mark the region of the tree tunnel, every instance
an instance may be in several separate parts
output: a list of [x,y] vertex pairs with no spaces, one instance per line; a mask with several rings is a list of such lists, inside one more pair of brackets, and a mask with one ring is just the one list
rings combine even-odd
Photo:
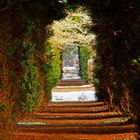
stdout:
[[[86,81],[93,83],[96,89],[98,98],[101,100],[106,101],[111,107],[120,110],[131,117],[133,122],[135,122],[140,129],[140,96],[139,92],[140,74],[140,51],[139,47],[140,43],[140,16],[140,4],[139,0],[104,0],[106,1],[98,0],[67,0],[38,0],[34,1],[30,0],[1,0],[0,3],[0,117],[1,115],[0,121],[3,127],[3,128],[11,126],[10,124],[11,116],[18,113],[33,112],[39,107],[43,100],[49,98],[50,93],[52,88],[58,83],[58,79],[60,79],[61,71],[60,67],[61,63],[60,57],[64,46],[66,46],[66,42],[76,46],[80,46],[80,51],[81,55],[78,69],[80,69],[79,75]],[[86,63],[90,56],[94,57],[93,76],[90,80],[85,74],[87,69]],[[5,124],[4,122],[9,122]]]

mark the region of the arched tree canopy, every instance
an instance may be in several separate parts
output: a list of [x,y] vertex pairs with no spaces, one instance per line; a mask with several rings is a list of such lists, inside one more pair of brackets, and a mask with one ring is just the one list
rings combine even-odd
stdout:
[[48,40],[49,43],[55,46],[58,46],[62,48],[68,45],[82,46],[86,46],[91,47],[94,45],[95,45],[95,39],[96,35],[91,32],[90,31],[92,24],[93,24],[92,21],[89,11],[82,7],[79,7],[75,10],[67,10],[67,16],[63,19],[58,21],[54,21],[52,25],[51,25],[53,33],[53,34]]

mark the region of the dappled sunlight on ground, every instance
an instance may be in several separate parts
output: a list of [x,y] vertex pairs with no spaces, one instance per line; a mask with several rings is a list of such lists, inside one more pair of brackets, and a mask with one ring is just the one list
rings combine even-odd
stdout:
[[58,92],[56,91],[52,92],[52,101],[54,102],[69,101],[96,101],[97,99],[95,95],[95,91],[89,90],[86,91],[82,90],[80,91],[64,91],[66,92],[62,91],[64,92],[58,91]]

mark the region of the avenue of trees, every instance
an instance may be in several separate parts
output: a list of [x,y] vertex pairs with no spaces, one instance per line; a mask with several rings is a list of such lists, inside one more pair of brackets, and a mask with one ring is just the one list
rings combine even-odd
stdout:
[[[52,32],[51,25],[60,20],[68,16],[66,9],[76,10],[80,5],[89,9],[92,20],[87,19],[90,28],[85,28],[88,30],[81,31],[78,27],[79,25],[75,23],[76,28],[71,31],[77,36],[69,43],[83,44],[89,46],[94,47],[96,54],[94,69],[94,81],[99,99],[107,102],[114,109],[118,109],[129,115],[138,126],[140,129],[140,51],[140,0],[67,0],[69,1],[61,0],[1,0],[0,3],[0,124],[1,124],[0,137],[7,135],[10,133],[7,128],[13,128],[12,121],[16,113],[27,112],[32,112],[38,109],[40,104],[44,98],[49,98],[48,95],[52,85],[56,85],[56,81],[48,71],[61,63],[59,61],[54,65],[53,60],[59,60],[61,50],[63,48],[57,48],[52,52],[50,48]],[[71,18],[77,21],[85,22],[84,17],[81,21],[76,15]],[[54,77],[60,77],[57,72]],[[94,41],[95,38],[94,33],[96,36],[96,45]],[[87,39],[91,39],[91,41],[86,42]],[[65,29],[67,32],[72,30]],[[72,35],[70,31],[68,35]],[[78,38],[82,38],[79,42]],[[1,133],[4,129],[5,133]],[[65,43],[59,38],[62,42]]]
[[[96,37],[94,33],[90,31],[92,24],[93,24],[92,21],[90,13],[86,8],[79,6],[75,9],[66,9],[67,15],[64,19],[58,21],[54,21],[51,25],[52,34],[47,41],[52,47],[52,49],[58,48],[61,50],[62,54],[62,56],[64,56],[71,53],[75,54],[78,47],[79,49],[79,56],[81,75],[82,80],[89,82],[89,81],[87,80],[91,78],[88,78],[88,66],[87,64],[89,59],[95,57],[96,54],[95,51],[94,47],[96,43]],[[69,51],[71,52],[66,52]],[[74,48],[75,46],[75,50]]]

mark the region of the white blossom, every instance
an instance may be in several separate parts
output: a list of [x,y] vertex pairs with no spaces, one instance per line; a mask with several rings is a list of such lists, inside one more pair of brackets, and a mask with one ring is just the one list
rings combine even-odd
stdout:
[[64,46],[66,46],[66,44],[73,44],[83,46],[91,46],[91,47],[95,44],[95,40],[96,36],[92,33],[90,31],[90,27],[91,27],[93,23],[92,22],[92,18],[91,20],[90,14],[87,10],[81,7],[80,6],[77,10],[69,12],[68,13],[67,17],[65,19],[58,21],[54,21],[52,25],[53,34],[48,40],[48,42],[54,46],[58,46],[59,45],[63,47]]

